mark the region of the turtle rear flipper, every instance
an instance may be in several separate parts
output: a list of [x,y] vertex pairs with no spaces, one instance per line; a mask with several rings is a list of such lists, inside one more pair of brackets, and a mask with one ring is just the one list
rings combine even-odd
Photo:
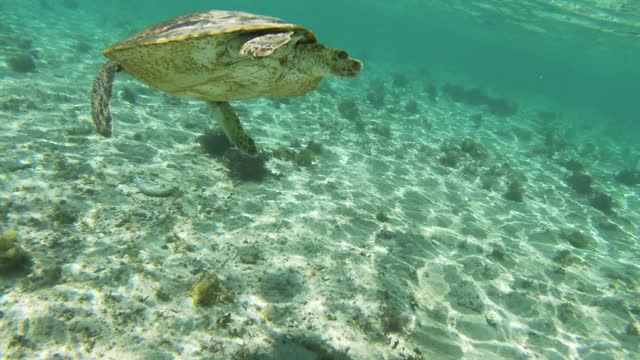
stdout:
[[122,70],[122,67],[118,64],[112,61],[107,61],[101,68],[93,84],[91,96],[92,117],[98,131],[102,135],[106,137],[111,137],[112,133],[112,122],[109,104],[112,94],[112,87],[115,76]]
[[254,157],[258,155],[257,147],[253,139],[246,134],[239,119],[228,102],[219,102],[209,101],[208,103],[211,117],[215,119],[219,123],[230,142],[239,148],[238,149],[247,155]]

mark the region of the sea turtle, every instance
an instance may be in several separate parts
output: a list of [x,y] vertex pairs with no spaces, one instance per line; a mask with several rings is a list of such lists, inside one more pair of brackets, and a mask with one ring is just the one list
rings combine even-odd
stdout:
[[94,82],[91,95],[92,117],[99,133],[106,137],[112,136],[112,124],[109,103],[111,97],[113,80],[118,72],[124,71],[151,87],[177,96],[204,100],[208,102],[211,116],[218,122],[231,142],[247,155],[256,156],[258,151],[253,139],[245,133],[239,119],[227,101],[267,96],[280,98],[303,95],[315,89],[324,76],[345,77],[358,77],[363,63],[350,57],[346,51],[326,47],[318,43],[315,34],[302,26],[285,23],[281,19],[242,12],[226,11],[207,11],[178,17],[151,27],[125,40],[106,48],[103,53],[109,60],[101,68]]

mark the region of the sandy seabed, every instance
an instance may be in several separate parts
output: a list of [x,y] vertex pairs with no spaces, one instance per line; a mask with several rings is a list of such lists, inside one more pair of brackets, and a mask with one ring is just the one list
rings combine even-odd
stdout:
[[[2,230],[16,230],[20,247],[32,258],[29,270],[0,276],[0,355],[5,359],[414,359],[633,359],[639,357],[639,188],[614,182],[614,175],[640,153],[599,136],[598,129],[567,131],[562,128],[572,114],[548,122],[548,111],[520,101],[519,112],[506,118],[454,102],[441,92],[433,99],[426,90],[428,81],[407,81],[374,63],[359,80],[327,80],[315,93],[286,101],[262,99],[233,103],[246,127],[267,157],[265,175],[259,182],[237,179],[224,158],[207,155],[196,140],[212,123],[202,102],[173,98],[152,90],[125,75],[117,77],[113,102],[114,137],[106,140],[95,133],[90,117],[89,88],[102,61],[99,44],[111,43],[125,34],[104,34],[97,25],[80,34],[70,31],[74,23],[19,22],[20,17],[3,14],[4,65],[0,65],[0,209]],[[37,55],[35,72],[17,73],[5,61],[26,50]],[[568,180],[579,164],[593,179],[593,193],[577,194]],[[592,207],[592,196],[599,191],[610,195],[616,204],[610,214]],[[197,305],[197,283],[208,279],[215,283],[209,303]],[[298,156],[309,142],[315,144],[310,164]],[[33,36],[29,50],[21,40],[47,28],[48,39]],[[175,188],[172,192],[157,197],[152,190]]]

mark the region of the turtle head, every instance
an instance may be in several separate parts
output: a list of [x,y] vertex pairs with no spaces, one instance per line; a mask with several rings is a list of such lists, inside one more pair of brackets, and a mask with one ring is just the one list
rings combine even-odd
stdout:
[[362,69],[362,62],[356,59],[350,58],[348,53],[346,51],[338,49],[328,49],[331,53],[332,58],[329,63],[331,72],[331,75],[338,77],[358,77]]
[[307,56],[300,57],[304,60],[302,65],[311,64],[311,72],[321,76],[346,77],[355,77],[359,76],[363,66],[361,61],[351,58],[346,51],[339,49],[328,48],[320,44],[315,43],[311,44],[304,44],[298,48]]

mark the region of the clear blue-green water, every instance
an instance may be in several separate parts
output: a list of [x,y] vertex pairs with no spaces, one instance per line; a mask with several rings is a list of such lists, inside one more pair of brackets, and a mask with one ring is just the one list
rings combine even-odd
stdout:
[[[640,120],[637,113],[640,89],[640,2],[628,0],[429,1],[425,0],[373,1],[168,1],[0,0],[0,359],[638,359],[640,352]],[[323,45],[344,50],[364,64],[359,78],[325,78],[316,91],[290,99],[257,98],[231,102],[246,131],[256,142],[260,156],[249,158],[230,145],[201,100],[169,95],[150,87],[124,71],[115,77],[112,100],[113,136],[105,139],[96,132],[91,113],[91,85],[105,60],[101,50],[154,24],[184,14],[215,9],[241,11],[276,17],[311,29]]]
[[94,4],[91,9],[108,23],[130,24],[134,29],[121,30],[126,33],[179,14],[216,8],[247,11],[279,17],[291,22],[303,24],[322,36],[324,42],[349,49],[353,54],[372,62],[385,62],[393,71],[440,78],[443,72],[453,73],[480,87],[490,87],[516,98],[542,97],[554,107],[579,112],[584,124],[595,122],[611,124],[606,129],[634,144],[635,135],[629,133],[630,128],[637,130],[637,103],[640,72],[636,59],[640,57],[638,46],[638,5],[633,1],[510,1],[505,3],[453,1],[403,1],[396,5],[378,1],[332,2],[294,4],[284,1],[259,4],[251,1],[228,3],[192,2],[187,8],[179,4],[149,6],[146,2],[114,4],[104,8]]

